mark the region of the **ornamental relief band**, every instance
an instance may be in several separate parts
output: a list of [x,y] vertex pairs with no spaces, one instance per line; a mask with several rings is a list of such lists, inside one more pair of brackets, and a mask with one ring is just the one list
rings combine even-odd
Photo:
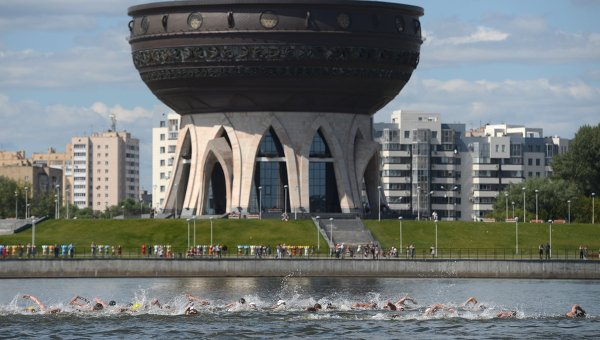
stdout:
[[315,60],[361,62],[386,63],[400,64],[413,68],[417,67],[419,60],[419,52],[410,52],[403,50],[359,47],[344,47],[289,45],[261,45],[257,46],[215,46],[193,47],[178,47],[154,49],[133,52],[133,61],[137,69],[148,67],[175,64],[234,61],[238,62],[251,61],[290,61]]
[[229,67],[225,66],[213,66],[209,67],[164,69],[142,72],[140,72],[142,80],[146,82],[175,79],[213,78],[230,77],[276,76],[303,77],[337,76],[384,79],[389,80],[401,80],[407,83],[410,78],[412,72],[405,72],[386,69],[375,69],[328,67],[272,67],[266,66],[262,67],[258,66],[254,67],[236,66]]

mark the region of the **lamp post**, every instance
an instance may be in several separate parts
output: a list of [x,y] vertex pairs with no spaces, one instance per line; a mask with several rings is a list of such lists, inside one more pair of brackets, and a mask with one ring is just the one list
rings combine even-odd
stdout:
[[332,244],[334,243],[333,238],[333,232],[332,230],[333,226],[333,222],[334,218],[331,218],[329,219],[330,223],[330,235]]
[[140,218],[143,218],[143,199],[140,199]]
[[29,218],[28,217],[28,189],[30,189],[26,186],[24,187],[25,193],[25,219]]
[[438,220],[439,219],[435,218],[435,245],[434,256],[437,257],[438,249]]
[[378,221],[381,221],[381,186],[377,186],[378,192]]
[[592,197],[592,224],[594,224],[595,220],[595,195],[596,195],[594,191],[591,195]]
[[526,188],[524,187],[522,187],[523,195],[523,223],[527,222],[526,221]]
[[35,216],[31,216],[32,220],[32,246],[36,245],[35,244]]
[[399,241],[400,239],[399,246],[399,251],[401,255],[402,253],[402,222],[403,218],[401,215],[399,218],[398,216],[399,222]]
[[320,225],[320,216],[316,216],[317,224],[317,249],[319,253],[320,251],[320,237],[319,233]]
[[284,214],[287,214],[287,195],[288,185],[284,185]]
[[553,221],[550,219],[549,221],[548,219],[549,227],[549,238],[550,252],[549,257],[552,258],[552,225]]
[[569,200],[567,201],[568,205],[568,222],[570,225],[571,221],[571,200]]
[[417,220],[420,221],[420,195],[421,187],[419,186],[417,186]]
[[508,220],[508,193],[506,192],[504,193],[505,197],[505,221]]
[[210,228],[211,226],[210,231],[211,229],[210,238],[210,245],[212,248],[213,242],[213,218],[212,216],[209,218],[210,222]]
[[187,249],[189,252],[190,246],[190,219],[186,219],[187,223]]
[[15,219],[18,219],[18,192],[16,191],[14,192],[15,196]]
[[536,223],[539,217],[538,214],[538,194],[539,190],[536,189],[535,192],[535,196],[536,212]]
[[195,248],[196,244],[196,222],[195,224],[196,219],[196,215],[194,215],[192,216],[193,224],[193,245]]
[[518,217],[514,217],[515,221],[515,232],[516,248],[516,253],[518,256]]
[[59,218],[57,217],[58,215],[58,198],[56,194],[55,197],[55,219]]
[[512,201],[512,215],[513,219],[517,218],[515,216],[515,203],[516,202]]
[[125,219],[125,206],[123,205],[121,206],[123,213],[123,219]]
[[259,219],[262,219],[262,186],[260,186],[258,187],[259,191]]
[[174,184],[175,188],[175,204],[174,213],[174,217],[177,218],[178,202],[178,184]]
[[66,190],[66,215],[67,221],[70,217],[69,213],[70,197],[70,190],[68,187]]
[[56,186],[57,198],[57,208],[56,219],[60,219],[60,209],[61,205],[60,196],[60,185],[57,184]]

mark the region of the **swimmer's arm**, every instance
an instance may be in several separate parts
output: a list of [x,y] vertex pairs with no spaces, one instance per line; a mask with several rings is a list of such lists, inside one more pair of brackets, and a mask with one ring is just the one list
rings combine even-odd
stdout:
[[24,295],[23,297],[24,299],[28,299],[32,301],[37,304],[41,311],[45,311],[46,308],[44,304],[39,301],[35,296],[29,295]]
[[101,299],[97,297],[95,298],[95,302],[102,304],[102,306],[106,308],[109,305],[106,303]]

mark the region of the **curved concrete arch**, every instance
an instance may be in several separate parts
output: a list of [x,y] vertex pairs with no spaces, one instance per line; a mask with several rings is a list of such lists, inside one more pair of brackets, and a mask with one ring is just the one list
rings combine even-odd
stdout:
[[236,127],[229,114],[222,114],[221,125],[227,134],[231,143],[233,168],[232,171],[232,184],[231,191],[232,199],[229,208],[233,211],[236,207],[240,206],[240,201],[242,190],[243,166],[243,160],[240,138],[237,134]]
[[220,164],[224,174],[225,180],[226,207],[230,207],[232,198],[231,190],[232,186],[233,171],[232,152],[224,137],[220,137],[210,141],[207,146],[205,155],[200,164],[202,164],[202,191],[198,193],[200,203],[197,210],[202,214],[207,210],[208,196],[208,190],[216,162]]
[[189,172],[186,176],[184,172],[184,160],[181,154],[186,151],[186,147],[192,147],[191,140],[192,129],[190,127],[191,125],[185,125],[180,132],[175,155],[174,158],[172,177],[168,187],[168,194],[165,201],[164,209],[168,210],[172,210],[175,212],[176,216],[181,209],[179,207],[184,205],[183,199],[182,199],[185,194],[185,188],[181,189],[180,186],[187,186]]
[[[312,136],[320,129],[334,160],[334,170],[336,177],[336,183],[341,211],[344,212],[349,212],[349,210],[353,205],[353,198],[348,195],[350,191],[351,185],[347,167],[340,165],[345,165],[344,148],[341,144],[328,120],[321,117],[319,117],[312,122],[310,131],[312,132],[310,140],[312,144]],[[310,144],[308,144],[307,155],[310,150]],[[307,166],[307,174],[308,172],[308,164]]]

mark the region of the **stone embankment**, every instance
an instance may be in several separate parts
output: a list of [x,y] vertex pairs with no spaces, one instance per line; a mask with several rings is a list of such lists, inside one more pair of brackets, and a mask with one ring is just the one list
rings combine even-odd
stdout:
[[316,277],[400,277],[423,278],[513,278],[565,279],[600,279],[600,261],[572,261],[554,260],[550,261],[514,260],[509,261],[487,260],[348,260],[322,259],[158,259],[117,259],[111,260],[91,259],[71,260],[0,260],[0,278],[52,278],[75,277],[89,278],[100,277],[250,277],[269,276],[274,277],[293,276]]

